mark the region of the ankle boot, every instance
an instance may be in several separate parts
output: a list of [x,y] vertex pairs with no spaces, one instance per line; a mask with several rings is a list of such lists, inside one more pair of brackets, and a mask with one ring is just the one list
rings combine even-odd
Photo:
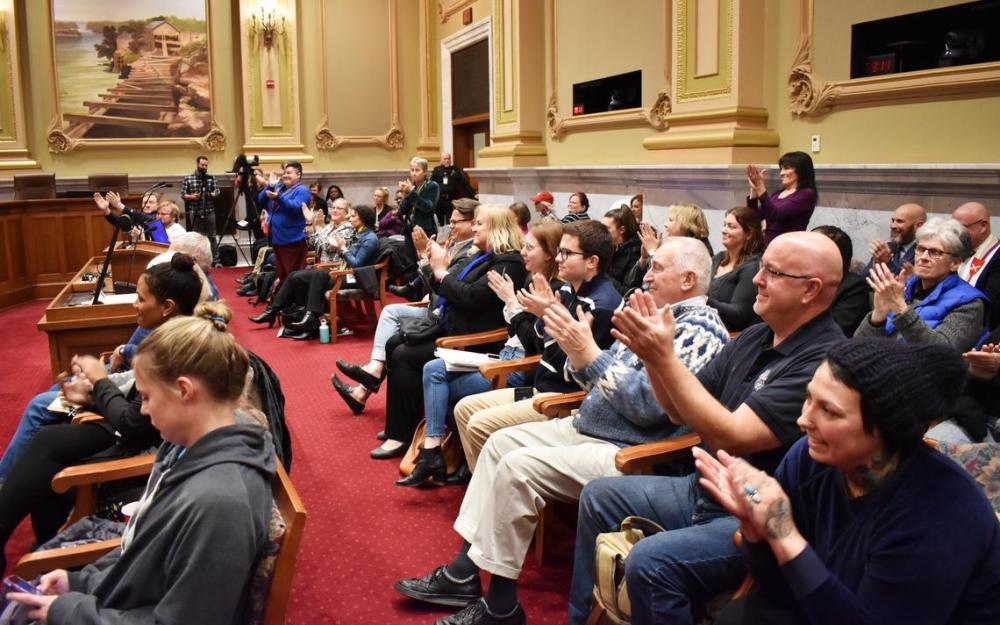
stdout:
[[254,323],[260,324],[267,323],[269,327],[273,327],[278,315],[278,310],[269,306],[259,315],[249,317],[249,320]]
[[438,486],[444,485],[447,475],[447,469],[440,446],[428,449],[424,448],[420,449],[415,467],[410,475],[395,482],[396,486],[418,486],[428,481],[431,485]]
[[298,333],[306,331],[310,331],[316,329],[318,330],[319,324],[318,318],[310,311],[306,311],[305,315],[299,320],[295,322],[286,324],[286,328],[294,333]]

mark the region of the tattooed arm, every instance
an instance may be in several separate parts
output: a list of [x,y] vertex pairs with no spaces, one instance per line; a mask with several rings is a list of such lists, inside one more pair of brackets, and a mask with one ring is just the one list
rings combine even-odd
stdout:
[[703,449],[695,448],[694,452],[697,468],[702,473],[701,483],[723,507],[740,521],[740,527],[744,540],[752,543],[767,542],[773,552],[778,564],[783,564],[794,558],[806,548],[807,544],[795,525],[789,498],[779,482],[764,472],[757,469],[745,461],[720,450],[715,459]]

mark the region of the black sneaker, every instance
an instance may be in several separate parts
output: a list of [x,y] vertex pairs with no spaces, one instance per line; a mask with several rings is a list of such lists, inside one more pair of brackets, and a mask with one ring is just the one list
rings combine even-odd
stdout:
[[470,576],[467,580],[455,581],[448,576],[445,566],[440,566],[427,576],[400,580],[394,586],[396,591],[408,597],[429,603],[457,607],[463,607],[481,598],[482,590],[480,579],[478,574]]
[[499,616],[490,612],[484,599],[480,598],[453,615],[435,621],[435,625],[526,625],[526,615],[520,603],[508,614]]

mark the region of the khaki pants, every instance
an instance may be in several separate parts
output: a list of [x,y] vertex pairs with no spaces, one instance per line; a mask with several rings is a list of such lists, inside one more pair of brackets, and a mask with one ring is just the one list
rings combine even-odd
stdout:
[[497,430],[511,426],[530,422],[547,420],[544,415],[535,411],[532,403],[536,398],[558,395],[554,393],[535,393],[533,398],[514,402],[514,388],[505,388],[465,397],[456,404],[453,413],[464,450],[469,469],[474,472],[478,457],[489,436]]
[[493,574],[512,579],[517,579],[534,533],[539,516],[547,501],[577,501],[585,484],[596,478],[622,475],[615,466],[615,457],[619,448],[614,444],[579,433],[572,425],[572,417],[529,423],[505,428],[491,436],[483,449],[479,464],[466,493],[453,528],[471,545],[468,555],[477,566]]

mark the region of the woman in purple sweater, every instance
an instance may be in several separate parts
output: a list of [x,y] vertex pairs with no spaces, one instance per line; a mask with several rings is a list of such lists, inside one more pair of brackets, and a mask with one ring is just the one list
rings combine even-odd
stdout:
[[845,341],[833,346],[810,382],[798,424],[807,434],[790,449],[773,477],[720,450],[716,459],[696,448],[696,464],[703,477],[700,482],[740,523],[745,561],[756,584],[750,593],[726,606],[715,625],[746,623],[836,625],[904,623],[908,625],[993,624],[1000,622],[1000,525],[982,489],[960,465],[922,442],[927,424],[948,414],[963,387],[967,371],[957,352],[945,346],[900,343],[877,337]]
[[746,172],[751,191],[747,198],[747,206],[758,211],[766,223],[764,238],[765,246],[778,235],[788,232],[806,230],[818,200],[813,163],[808,154],[799,151],[786,153],[778,160],[782,190],[768,195],[762,170],[752,164],[748,164]]

